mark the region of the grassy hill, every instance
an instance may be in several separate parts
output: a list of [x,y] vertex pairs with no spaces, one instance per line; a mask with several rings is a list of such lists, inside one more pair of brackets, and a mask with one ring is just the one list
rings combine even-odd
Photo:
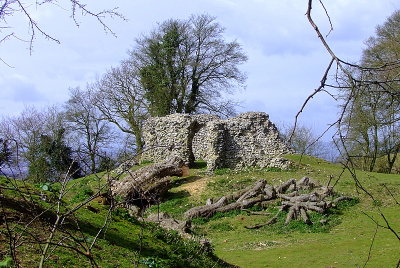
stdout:
[[[355,199],[345,202],[325,215],[312,214],[311,218],[315,224],[310,226],[298,221],[283,225],[284,215],[274,224],[255,230],[247,230],[244,226],[267,222],[271,216],[251,215],[242,211],[215,214],[211,219],[194,219],[193,232],[199,237],[205,237],[211,241],[215,253],[209,252],[193,241],[180,238],[176,233],[163,230],[152,224],[141,222],[130,217],[125,209],[119,208],[110,213],[108,205],[103,205],[95,200],[83,206],[64,222],[57,231],[52,241],[63,245],[56,247],[52,245],[49,258],[45,261],[45,267],[91,267],[90,258],[75,249],[85,251],[96,240],[90,252],[99,267],[203,267],[229,267],[228,263],[243,267],[363,267],[367,261],[366,267],[395,267],[400,257],[400,242],[392,232],[386,228],[387,224],[379,214],[383,213],[393,229],[400,232],[400,197],[400,175],[358,172],[358,180],[376,199],[371,199],[369,195],[357,188],[350,174],[339,166],[317,158],[305,157],[291,155],[287,157],[299,165],[289,171],[281,171],[274,169],[253,169],[234,171],[227,169],[217,170],[214,175],[205,174],[205,163],[197,162],[197,168],[190,169],[190,176],[174,179],[174,187],[170,190],[166,201],[149,209],[148,213],[162,210],[180,220],[187,209],[204,204],[206,199],[238,191],[262,178],[275,185],[292,178],[300,179],[305,175],[325,185],[331,179],[331,184],[336,182],[335,190]],[[2,178],[0,184],[3,188],[11,188],[17,182],[20,192],[2,189],[0,197],[2,212],[8,221],[0,220],[0,261],[9,255],[9,234],[22,243],[15,250],[23,268],[37,266],[41,252],[57,214],[57,203],[52,202],[60,191],[58,184],[52,185],[50,191],[44,191],[43,186],[26,184]],[[92,195],[106,178],[107,174],[98,174],[68,182],[68,191],[63,197],[60,209],[66,211],[79,204]],[[272,206],[268,208],[253,208],[273,213],[277,210]],[[26,192],[45,193],[47,200],[43,201],[43,195],[27,195]]]

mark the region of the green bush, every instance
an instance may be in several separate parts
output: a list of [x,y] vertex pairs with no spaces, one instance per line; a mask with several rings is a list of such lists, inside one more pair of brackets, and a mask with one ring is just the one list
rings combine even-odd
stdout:
[[147,267],[154,268],[169,268],[170,266],[167,261],[158,257],[147,257],[140,260],[139,263],[142,264],[146,265]]

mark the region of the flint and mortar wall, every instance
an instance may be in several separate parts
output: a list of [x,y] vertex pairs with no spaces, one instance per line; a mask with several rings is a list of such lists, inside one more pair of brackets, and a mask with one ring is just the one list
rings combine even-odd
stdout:
[[274,124],[270,122],[267,114],[256,112],[248,112],[231,119],[221,120],[217,116],[209,115],[194,115],[176,114],[163,117],[158,117],[147,120],[144,126],[144,138],[146,147],[146,151],[142,159],[147,160],[156,161],[163,160],[173,155],[177,155],[183,158],[188,165],[195,160],[206,160],[209,171],[210,170],[227,167],[237,169],[249,166],[286,168],[288,163],[278,156],[292,152],[280,138],[278,131]]
[[155,162],[166,159],[171,156],[179,156],[188,164],[192,163],[194,159],[191,146],[191,140],[194,134],[196,122],[190,115],[182,114],[174,114],[163,117],[154,117],[147,120],[144,125],[143,130],[143,136],[145,143],[145,151],[141,159]]

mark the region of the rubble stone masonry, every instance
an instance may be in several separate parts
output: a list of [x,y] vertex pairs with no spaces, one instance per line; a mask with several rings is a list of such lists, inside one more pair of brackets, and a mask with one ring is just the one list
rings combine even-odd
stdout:
[[144,125],[145,152],[141,160],[159,161],[175,155],[180,156],[189,166],[196,160],[206,160],[208,170],[214,170],[220,168],[240,169],[246,167],[276,167],[284,169],[288,167],[289,162],[281,158],[282,154],[293,152],[282,140],[276,127],[269,119],[267,114],[260,112],[247,112],[233,118],[223,120],[214,115],[203,114],[199,115],[175,114],[162,117],[149,118]]

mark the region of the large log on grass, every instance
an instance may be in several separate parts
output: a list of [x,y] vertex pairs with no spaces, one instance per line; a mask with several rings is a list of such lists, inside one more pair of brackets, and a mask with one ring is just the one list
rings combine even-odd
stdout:
[[191,219],[199,217],[204,217],[208,218],[212,216],[216,213],[216,209],[226,205],[228,201],[226,197],[225,196],[221,198],[216,202],[208,205],[207,205],[195,207],[185,212],[184,215],[186,219]]
[[180,157],[175,157],[164,161],[146,166],[133,172],[127,172],[127,176],[118,181],[113,181],[111,187],[111,192],[114,197],[120,197],[128,204],[135,205],[139,207],[143,207],[149,204],[160,200],[171,187],[171,176],[182,176],[184,167],[184,162]]

